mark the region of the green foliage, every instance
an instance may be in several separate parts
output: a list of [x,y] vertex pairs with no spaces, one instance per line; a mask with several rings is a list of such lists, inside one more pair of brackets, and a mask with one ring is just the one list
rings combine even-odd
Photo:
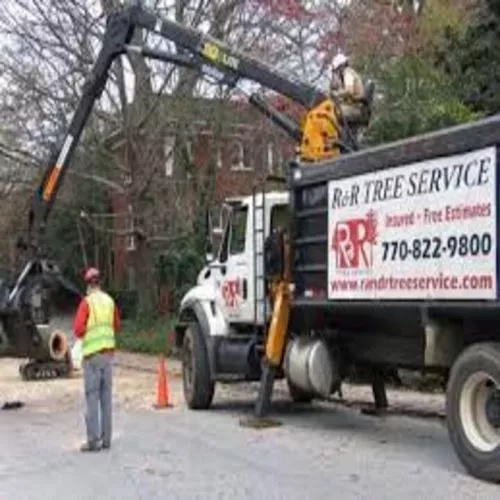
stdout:
[[48,245],[52,253],[63,268],[63,270],[67,276],[75,279],[76,269],[83,266],[77,231],[74,214],[67,210],[58,210],[53,213],[50,222],[47,226],[47,237]]
[[125,319],[131,319],[137,317],[138,309],[138,295],[137,291],[127,290],[120,290],[108,289],[108,291],[115,300],[120,312],[121,317]]
[[[80,216],[81,210],[90,213],[96,213],[109,212],[109,200],[107,188],[89,179],[81,179],[69,176],[61,187],[48,223],[46,233],[47,245],[54,257],[59,263],[68,277],[81,281],[81,271],[85,264],[80,236],[77,225],[80,224],[81,234],[86,251],[92,250],[92,258],[97,247],[101,255],[105,255],[107,246],[109,242],[105,235],[89,230],[89,226],[83,222]],[[76,152],[72,167],[75,172],[82,171],[88,174],[95,172],[106,173],[107,167],[104,159],[99,151],[90,149],[88,141],[83,140],[81,148],[86,154]]]
[[498,2],[488,1],[476,12],[476,16],[463,33],[448,33],[442,48],[436,55],[436,64],[445,71],[457,91],[457,95],[469,106],[479,112],[487,115],[500,112],[500,38],[500,9]]
[[168,357],[172,352],[172,344],[173,340],[172,335],[174,320],[164,321],[158,320],[154,321],[150,320],[124,320],[122,326],[122,330],[117,337],[117,344],[118,348],[125,351],[152,354],[164,354]]
[[470,4],[472,0],[461,0],[457,6],[457,0],[426,0],[420,16],[418,26],[420,46],[419,47],[419,56],[424,52],[426,56],[431,56],[445,47],[450,37],[460,37],[465,33],[471,17]]
[[193,238],[175,244],[168,250],[161,253],[156,262],[156,270],[157,280],[159,285],[165,285],[172,290],[172,304],[173,308],[177,308],[182,297],[191,287],[195,285],[198,274],[205,263],[203,253]]
[[383,96],[374,113],[373,121],[367,133],[366,142],[370,144],[376,144],[388,142],[424,133],[477,119],[478,115],[474,113],[458,99],[456,89],[444,74],[431,66],[429,62],[418,57],[406,56],[388,63],[377,76],[378,91],[382,92]]
[[171,292],[171,301],[170,305],[173,310],[177,310],[181,300],[185,293],[196,284],[197,277],[205,263],[207,224],[205,209],[209,190],[202,195],[199,201],[198,208],[198,212],[192,232],[188,238],[184,238],[174,243],[170,244],[169,248],[159,253],[155,262],[155,268],[156,280],[159,286],[166,286]]

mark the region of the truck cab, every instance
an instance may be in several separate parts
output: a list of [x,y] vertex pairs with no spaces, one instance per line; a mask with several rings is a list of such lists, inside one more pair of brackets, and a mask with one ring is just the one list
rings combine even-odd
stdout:
[[[246,380],[258,380],[260,375],[260,358],[263,347],[265,327],[272,313],[266,290],[264,255],[264,243],[267,237],[278,229],[287,227],[289,193],[284,191],[256,192],[248,196],[227,198],[220,209],[219,223],[210,229],[213,253],[207,252],[207,262],[198,275],[197,284],[186,293],[181,302],[176,330],[176,346],[181,349],[187,370],[197,370],[186,362],[186,357],[191,357],[193,348],[203,353],[204,360],[199,360],[207,386],[202,406],[210,403],[214,381],[238,378]],[[190,404],[196,406],[196,395],[187,389],[186,398]],[[185,386],[193,388],[186,380],[196,374],[185,373]],[[201,351],[196,346],[204,346]]]
[[244,197],[237,197],[226,199],[221,209],[219,225],[211,229],[213,253],[207,253],[207,265],[199,272],[197,285],[186,294],[181,303],[181,315],[194,302],[212,302],[215,309],[224,320],[224,332],[210,328],[210,335],[248,330],[249,326],[263,325],[270,312],[266,303],[263,250],[265,238],[273,232],[286,224],[288,211],[288,192],[273,191]]

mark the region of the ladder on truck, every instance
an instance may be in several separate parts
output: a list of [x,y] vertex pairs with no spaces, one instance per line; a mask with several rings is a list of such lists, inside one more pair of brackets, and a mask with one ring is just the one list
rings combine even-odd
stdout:
[[253,259],[254,317],[255,333],[257,334],[259,329],[259,325],[263,325],[264,332],[267,319],[267,296],[265,284],[265,261],[264,248],[266,225],[266,204],[265,187],[261,188],[260,197],[254,184],[252,196],[253,214]]

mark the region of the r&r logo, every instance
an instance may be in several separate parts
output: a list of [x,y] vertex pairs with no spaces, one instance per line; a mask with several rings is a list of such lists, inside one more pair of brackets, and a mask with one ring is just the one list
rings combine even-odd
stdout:
[[233,308],[238,305],[238,300],[241,295],[240,281],[237,277],[237,279],[233,279],[227,280],[223,283],[222,290],[222,296],[225,303],[226,307]]
[[373,247],[377,242],[377,223],[375,211],[369,211],[365,218],[355,218],[337,222],[334,228],[333,237],[331,245],[331,249],[336,252],[336,267],[342,269],[352,269],[371,268],[373,264]]

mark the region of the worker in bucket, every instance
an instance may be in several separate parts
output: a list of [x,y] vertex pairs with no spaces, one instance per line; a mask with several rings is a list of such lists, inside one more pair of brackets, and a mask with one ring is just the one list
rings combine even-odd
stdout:
[[353,105],[361,101],[364,95],[364,85],[361,76],[350,66],[349,59],[344,53],[339,53],[333,58],[331,84],[330,90],[344,105]]
[[118,309],[113,299],[100,288],[101,277],[98,269],[91,267],[84,272],[84,280],[87,287],[87,294],[80,303],[74,320],[73,329],[75,336],[82,341],[83,370],[86,410],[85,417],[87,440],[81,447],[81,451],[97,451],[101,449],[109,449],[111,445],[112,429],[112,377],[113,355],[115,347],[115,334],[120,330],[120,318]]
[[342,53],[338,53],[333,60],[330,87],[332,98],[340,110],[344,121],[348,126],[356,142],[359,140],[360,129],[369,125],[372,109],[373,90],[371,82],[365,89],[363,80],[357,71],[351,67],[348,57]]

